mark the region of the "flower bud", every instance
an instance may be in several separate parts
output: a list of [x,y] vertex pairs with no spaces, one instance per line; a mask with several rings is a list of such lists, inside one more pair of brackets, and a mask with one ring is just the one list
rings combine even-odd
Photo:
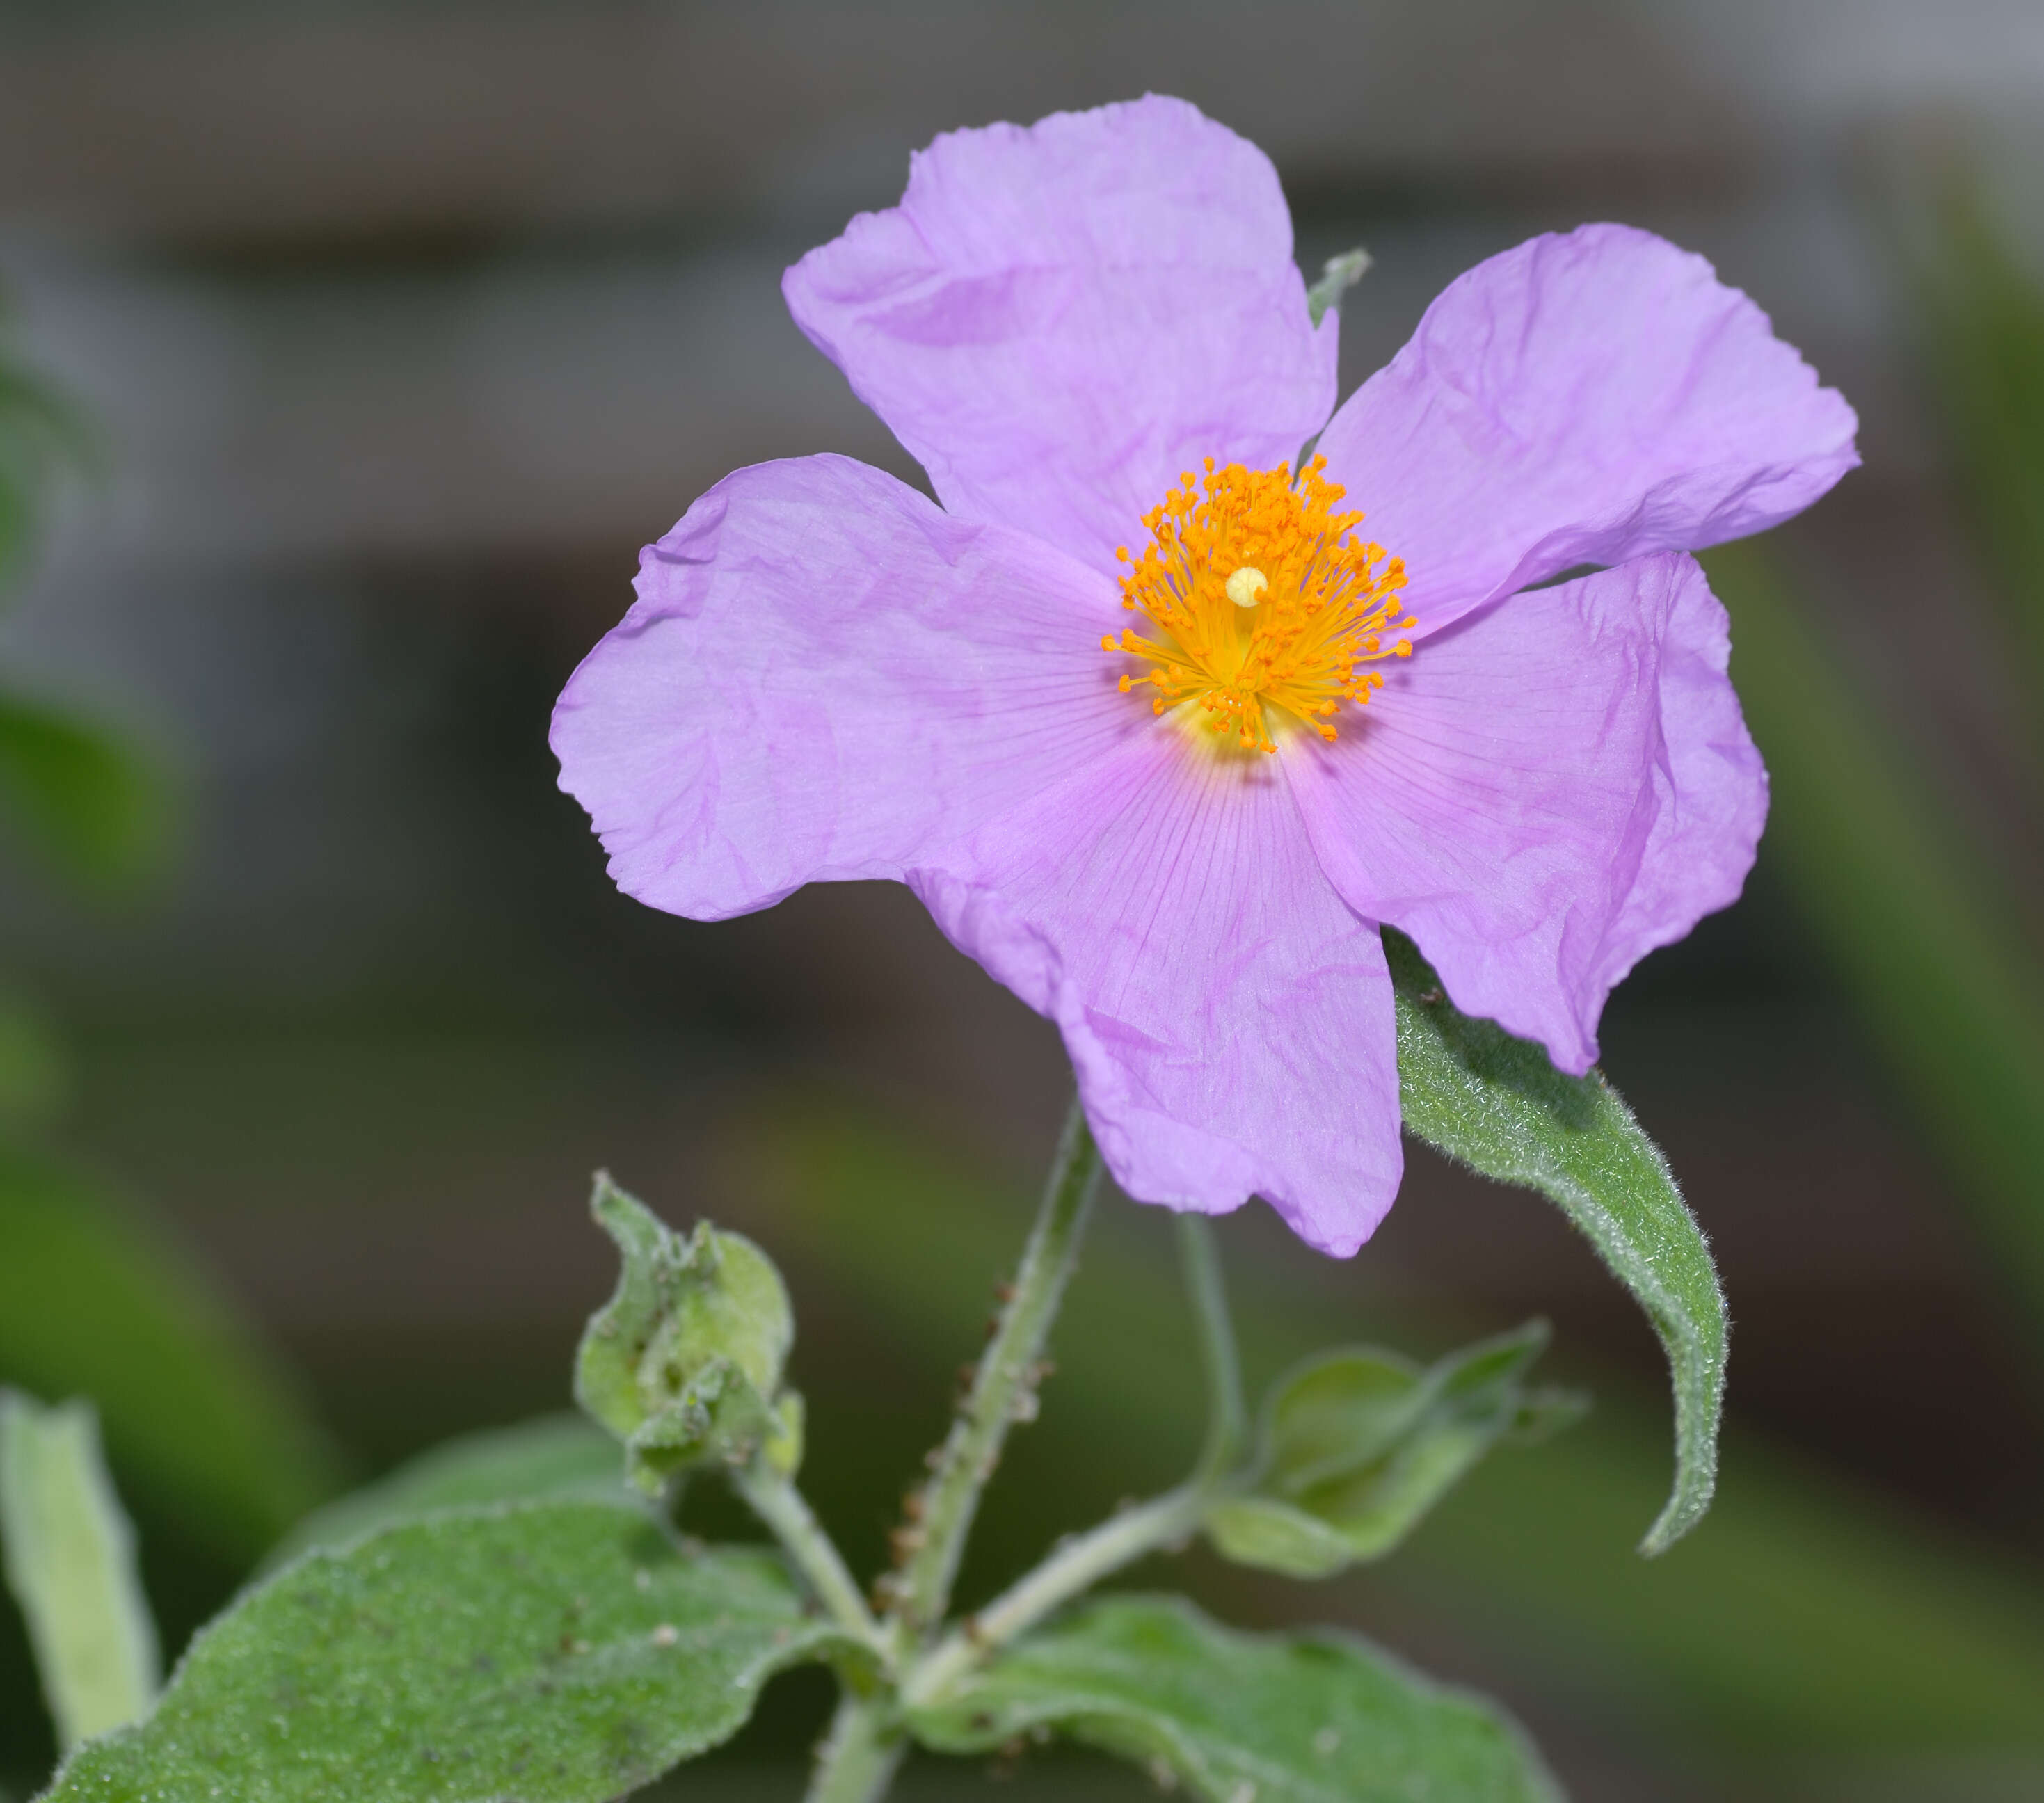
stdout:
[[781,1391],[782,1371],[793,1337],[792,1316],[784,1283],[770,1260],[748,1239],[701,1222],[687,1237],[675,1234],[640,1203],[599,1173],[591,1203],[593,1215],[617,1243],[623,1260],[618,1286],[609,1302],[590,1320],[578,1354],[574,1391],[582,1408],[624,1444],[630,1479],[647,1494],[657,1494],[675,1472],[713,1459],[743,1463],[764,1440],[786,1441],[788,1421],[800,1414]]

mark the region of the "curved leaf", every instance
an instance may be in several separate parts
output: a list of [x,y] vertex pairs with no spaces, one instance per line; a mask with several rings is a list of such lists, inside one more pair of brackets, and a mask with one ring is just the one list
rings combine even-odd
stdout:
[[746,1721],[766,1678],[790,1663],[822,1655],[838,1638],[828,1624],[805,1619],[793,1583],[772,1555],[739,1549],[683,1552],[641,1511],[598,1502],[552,1502],[441,1516],[399,1526],[339,1553],[315,1552],[246,1597],[198,1637],[149,1720],[85,1747],[61,1770],[48,1803],[136,1803],[173,1797],[232,1797],[238,1803],[330,1803],[340,1797],[383,1803],[451,1803],[516,1797],[522,1803],[595,1803],[620,1795],[729,1736]]
[[1715,1488],[1728,1331],[1724,1302],[1705,1237],[1686,1205],[1663,1157],[1600,1072],[1577,1080],[1556,1071],[1542,1047],[1456,1011],[1411,941],[1388,928],[1382,935],[1395,988],[1402,1108],[1407,1130],[1481,1175],[1537,1190],[1561,1206],[1648,1314],[1669,1359],[1675,1402],[1677,1472],[1673,1493],[1641,1545],[1650,1556],[1663,1551],[1702,1518]]
[[1507,1434],[1562,1424],[1546,1417],[1561,1406],[1546,1398],[1537,1412],[1520,1379],[1549,1337],[1546,1323],[1535,1320],[1516,1332],[1467,1347],[1425,1370],[1397,1354],[1372,1348],[1338,1348],[1312,1357],[1278,1381],[1265,1404],[1256,1495],[1228,1498],[1209,1512],[1204,1524],[1219,1550],[1231,1559],[1303,1579],[1327,1575],[1350,1563],[1381,1558],[1396,1548],[1444,1495]]
[[1517,1727],[1488,1703],[1422,1678],[1359,1637],[1326,1631],[1292,1636],[1249,1635],[1220,1626],[1178,1598],[1108,1598],[1003,1655],[909,1721],[918,1739],[942,1751],[982,1752],[1047,1728],[1147,1765],[1161,1779],[1180,1781],[1210,1803],[1555,1803],[1560,1794]]

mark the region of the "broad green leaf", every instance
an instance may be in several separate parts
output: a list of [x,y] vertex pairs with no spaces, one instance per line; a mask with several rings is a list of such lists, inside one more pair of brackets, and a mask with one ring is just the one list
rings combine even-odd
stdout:
[[1519,1331],[1454,1353],[1428,1370],[1379,1348],[1349,1348],[1318,1355],[1278,1382],[1266,1404],[1256,1494],[1224,1502],[1204,1524],[1218,1548],[1230,1559],[1301,1578],[1325,1576],[1351,1562],[1381,1558],[1399,1545],[1444,1494],[1503,1437],[1528,1423],[1528,1401],[1519,1379],[1548,1338],[1545,1322],[1534,1322]]
[[620,1471],[617,1444],[603,1429],[580,1414],[563,1414],[459,1437],[423,1452],[375,1483],[336,1499],[298,1524],[264,1561],[273,1570],[313,1548],[340,1548],[393,1525],[448,1510],[515,1502],[576,1498],[628,1502],[632,1498]]
[[1322,276],[1307,290],[1310,320],[1316,328],[1327,310],[1339,310],[1346,290],[1357,284],[1371,266],[1373,259],[1367,251],[1358,247],[1327,259]]
[[1541,1047],[1455,1010],[1411,941],[1387,928],[1383,939],[1394,983],[1402,1108],[1407,1130],[1484,1176],[1537,1190],[1560,1206],[1648,1314],[1670,1364],[1676,1415],[1676,1476],[1673,1492],[1640,1547],[1648,1555],[1662,1552],[1702,1518],[1715,1489],[1728,1328],[1723,1300],[1705,1237],[1687,1206],[1663,1157],[1600,1072],[1575,1079],[1557,1072]]
[[939,1750],[968,1754],[1048,1728],[1136,1762],[1216,1803],[1552,1803],[1560,1794],[1517,1727],[1489,1704],[1420,1678],[1359,1637],[1327,1631],[1292,1636],[1248,1635],[1216,1625],[1181,1599],[1131,1596],[1106,1598],[1001,1655],[935,1705],[910,1717],[916,1737]]
[[61,1162],[0,1144],[0,1377],[40,1393],[89,1394],[99,1411],[110,1457],[133,1496],[175,1517],[186,1531],[229,1560],[248,1562],[321,1498],[328,1483],[327,1450],[304,1408],[229,1308],[158,1223]]
[[766,1438],[787,1448],[789,1423],[777,1412],[781,1374],[793,1337],[792,1315],[785,1286],[770,1260],[750,1241],[701,1222],[686,1239],[667,1228],[644,1206],[598,1173],[591,1204],[593,1215],[617,1242],[623,1264],[612,1300],[590,1321],[578,1353],[574,1394],[582,1409],[625,1444],[628,1474],[641,1489],[655,1494],[674,1473],[707,1459],[741,1457]]
[[156,1631],[136,1570],[134,1534],[104,1468],[94,1412],[82,1400],[47,1409],[18,1391],[0,1389],[0,1540],[7,1579],[23,1611],[61,1746],[67,1747],[129,1723],[143,1714],[156,1696],[160,1670]]
[[747,1719],[763,1683],[782,1668],[836,1650],[836,1631],[804,1616],[795,1586],[773,1556],[744,1550],[682,1551],[641,1510],[594,1502],[554,1502],[449,1514],[400,1525],[340,1552],[315,1552],[245,1597],[198,1637],[148,1721],[83,1748],[61,1770],[48,1803],[153,1803],[217,1797],[242,1803],[598,1803],[635,1789],[732,1735]]
[[0,692],[0,814],[17,842],[25,842],[73,880],[106,892],[118,892],[154,874],[161,866],[170,840],[172,812],[167,785],[136,748],[106,727],[49,702]]

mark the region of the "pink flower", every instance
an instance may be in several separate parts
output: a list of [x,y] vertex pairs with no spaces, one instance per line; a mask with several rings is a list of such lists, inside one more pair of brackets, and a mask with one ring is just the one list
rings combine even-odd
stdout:
[[1816,500],[1855,463],[1854,414],[1700,258],[1614,224],[1535,239],[1468,272],[1439,297],[1397,358],[1335,410],[1336,317],[1312,325],[1276,173],[1262,152],[1180,101],[1141,102],[943,136],[916,159],[901,205],[860,218],[786,274],[793,317],[927,469],[942,508],[880,471],[832,456],[737,470],[643,554],[636,604],[568,683],[552,726],[564,785],[590,811],[621,888],[660,909],[709,920],[767,907],[811,880],[889,878],[909,884],[954,943],[1060,1027],[1108,1167],[1135,1199],[1216,1213],[1261,1194],[1313,1245],[1352,1253],[1389,1209],[1401,1173],[1393,1008],[1378,924],[1410,933],[1459,1007],[1540,1040],[1563,1069],[1587,1069],[1604,998],[1637,961],[1739,895],[1765,815],[1766,780],[1727,681],[1727,620],[1687,551],[1773,526]]

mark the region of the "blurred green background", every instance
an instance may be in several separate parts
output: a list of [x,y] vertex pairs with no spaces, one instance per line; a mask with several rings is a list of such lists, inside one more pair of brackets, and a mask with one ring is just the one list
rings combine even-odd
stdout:
[[[1417,1150],[1399,1208],[1354,1262],[1319,1260],[1255,1208],[1223,1224],[1253,1375],[1327,1339],[1387,1338],[1420,1353],[1543,1313],[1558,1329],[1547,1369],[1596,1392],[1589,1424],[1489,1465],[1390,1563],[1327,1587],[1258,1580],[1195,1555],[1183,1575],[1235,1620],[1347,1621],[1518,1709],[1580,1800],[2027,1798],[2044,1785],[2044,38],[2031,6],[1636,0],[1573,4],[933,5],[13,4],[0,14],[0,1382],[96,1398],[172,1648],[309,1505],[448,1434],[562,1406],[574,1337],[612,1272],[583,1199],[601,1163],[680,1224],[703,1212],[760,1237],[790,1273],[813,1430],[805,1483],[868,1569],[1021,1233],[1066,1085],[1054,1034],[945,946],[905,891],[847,885],[714,928],[659,917],[617,897],[544,746],[552,693],[626,600],[636,549],[734,463],[832,448],[915,474],[780,309],[778,270],[901,186],[908,152],[941,128],[1158,90],[1182,93],[1269,148],[1287,182],[1304,264],[1362,242],[1377,263],[1343,316],[1344,388],[1385,359],[1452,274],[1534,231],[1620,217],[1705,251],[1860,408],[1866,464],[1804,522],[1708,561],[1735,622],[1735,675],[1775,780],[1775,819],[1746,900],[1636,974],[1607,1015],[1605,1067],[1666,1149],[1721,1259],[1735,1324],[1723,1489],[1704,1528],[1651,1566],[1630,1552],[1666,1490],[1670,1423],[1657,1348],[1633,1306],[1544,1203],[1455,1174]],[[1189,1456],[1200,1406],[1163,1220],[1120,1202],[1105,1210],[1056,1346],[1061,1371],[994,1491],[967,1594]],[[690,1794],[790,1795],[824,1690],[796,1678]],[[0,1609],[0,1788],[33,1790],[51,1750],[17,1620]],[[1134,1778],[1055,1762],[1016,1781],[1042,1794],[1135,1795]],[[929,1766],[910,1794],[977,1794],[985,1774]]]

